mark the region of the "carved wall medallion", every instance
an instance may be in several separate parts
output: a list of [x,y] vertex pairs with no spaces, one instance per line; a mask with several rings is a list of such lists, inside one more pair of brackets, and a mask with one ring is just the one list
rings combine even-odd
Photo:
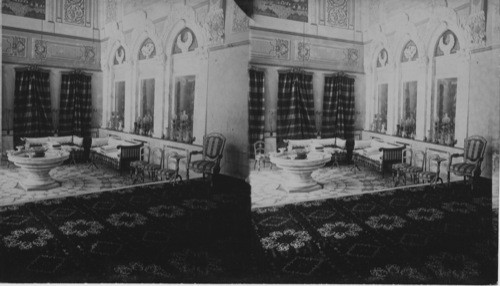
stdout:
[[34,51],[34,56],[36,59],[45,60],[47,57],[47,42],[42,40],[35,40]]
[[189,52],[195,50],[198,46],[196,37],[192,31],[188,28],[185,28],[178,34],[176,40],[175,45],[173,50],[173,54],[184,53]]
[[84,46],[82,47],[83,51],[83,54],[80,60],[86,63],[91,63],[95,62],[96,48],[92,46]]
[[288,58],[289,45],[289,41],[288,40],[280,39],[275,39],[274,42],[270,40],[271,49],[269,53],[271,55],[274,57],[279,59]]
[[65,0],[64,3],[64,22],[79,25],[84,25],[85,23],[85,5],[84,0]]
[[346,56],[346,60],[348,65],[351,66],[358,66],[359,52],[357,49],[349,48],[345,50]]
[[232,32],[235,33],[245,32],[248,31],[249,27],[249,19],[243,11],[236,5],[235,4],[233,11],[233,15]]
[[111,22],[116,21],[117,0],[107,0],[106,3],[106,23],[110,23]]
[[377,67],[383,67],[387,66],[388,62],[388,54],[386,49],[384,47],[379,53],[377,61]]
[[417,59],[418,59],[418,50],[416,45],[411,39],[404,47],[401,61],[403,62],[414,61]]
[[125,51],[123,47],[122,46],[118,48],[115,53],[114,64],[117,65],[122,64],[125,60]]
[[298,45],[298,50],[297,48],[298,53],[297,56],[299,60],[304,61],[309,61],[310,59],[310,51],[311,47],[310,43],[304,42],[299,42]]
[[343,28],[349,28],[348,7],[348,0],[327,0],[327,23],[331,26]]
[[151,39],[149,38],[147,38],[143,43],[140,49],[139,58],[139,60],[149,59],[155,56],[156,54],[156,50],[155,45]]
[[[6,55],[10,56],[21,57],[26,57],[26,47],[27,39],[23,37],[20,37],[12,36],[10,37],[4,37],[4,41],[5,49],[4,51]],[[6,41],[8,43],[5,43],[5,39]]]
[[447,29],[442,35],[439,39],[435,50],[435,56],[449,55],[452,54],[456,53],[460,48],[456,35],[451,31]]

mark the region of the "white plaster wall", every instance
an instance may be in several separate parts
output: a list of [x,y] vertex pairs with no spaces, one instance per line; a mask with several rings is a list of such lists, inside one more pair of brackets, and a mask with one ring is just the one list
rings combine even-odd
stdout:
[[222,168],[221,173],[244,179],[248,176],[248,107],[249,78],[248,73],[249,49],[248,44],[235,47],[212,51],[209,54],[207,105],[207,118],[206,133],[217,132],[223,133],[227,140],[224,155],[222,161]]

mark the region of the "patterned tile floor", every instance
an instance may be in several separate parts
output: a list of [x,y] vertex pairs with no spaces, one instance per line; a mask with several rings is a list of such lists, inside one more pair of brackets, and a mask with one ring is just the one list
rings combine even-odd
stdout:
[[385,178],[382,178],[381,174],[361,166],[361,171],[353,171],[351,166],[342,165],[338,167],[326,166],[312,173],[312,177],[318,182],[324,185],[323,189],[307,193],[289,193],[281,187],[281,183],[284,179],[281,169],[274,166],[270,169],[268,164],[259,171],[253,169],[253,160],[250,165],[250,174],[249,179],[252,189],[252,209],[317,200],[322,200],[330,198],[359,195],[364,193],[377,192],[405,188],[405,186],[400,186],[395,188],[391,176],[386,174]]
[[[11,165],[7,168],[7,164],[4,160],[0,165],[0,206],[10,205],[42,200],[56,198],[86,194],[121,188],[125,188],[131,185],[132,181],[127,174],[121,175],[116,170],[100,166],[99,168],[89,168],[87,164],[70,165],[66,164],[60,166],[52,170],[49,174],[56,180],[61,182],[61,186],[47,191],[26,191],[18,186],[18,182],[22,179],[23,175],[19,168]],[[146,181],[145,184],[151,184],[151,181]],[[198,177],[195,173],[191,177]],[[186,174],[181,174],[184,179]]]

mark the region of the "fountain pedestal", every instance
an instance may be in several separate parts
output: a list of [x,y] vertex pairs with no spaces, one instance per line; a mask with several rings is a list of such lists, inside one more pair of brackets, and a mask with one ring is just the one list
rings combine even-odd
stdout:
[[331,160],[331,154],[315,152],[308,153],[306,159],[296,159],[296,154],[287,152],[282,153],[273,153],[270,157],[271,162],[275,164],[283,170],[283,186],[289,193],[300,192],[312,192],[323,188],[323,186],[314,180],[311,176],[312,172],[322,167]]
[[43,191],[58,187],[62,184],[52,178],[49,173],[52,169],[60,165],[69,158],[69,152],[52,150],[46,152],[44,157],[30,157],[30,151],[22,151],[12,152],[8,154],[8,160],[21,168],[21,174],[23,175],[20,179],[18,183],[25,191]]

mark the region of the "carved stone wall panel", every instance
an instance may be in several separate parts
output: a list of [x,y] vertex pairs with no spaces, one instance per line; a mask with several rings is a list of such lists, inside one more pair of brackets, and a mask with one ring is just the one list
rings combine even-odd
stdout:
[[289,50],[290,44],[289,40],[268,38],[264,37],[260,38],[254,37],[251,42],[252,54],[257,57],[262,58],[272,59],[289,60],[290,58],[290,52]]
[[64,23],[78,25],[85,26],[86,22],[87,13],[91,12],[86,10],[85,0],[63,0],[63,9],[64,15],[63,19]]
[[117,20],[117,16],[116,12],[118,7],[117,4],[117,0],[106,0],[106,23],[109,23]]
[[232,32],[235,33],[247,32],[249,29],[249,19],[243,11],[236,5],[234,5],[233,13]]
[[27,39],[26,37],[22,37],[11,35],[3,34],[2,37],[2,55],[5,57],[26,57],[27,43]]
[[329,26],[346,29],[354,29],[354,8],[352,0],[326,0],[326,14],[325,16],[326,20],[326,24]]

